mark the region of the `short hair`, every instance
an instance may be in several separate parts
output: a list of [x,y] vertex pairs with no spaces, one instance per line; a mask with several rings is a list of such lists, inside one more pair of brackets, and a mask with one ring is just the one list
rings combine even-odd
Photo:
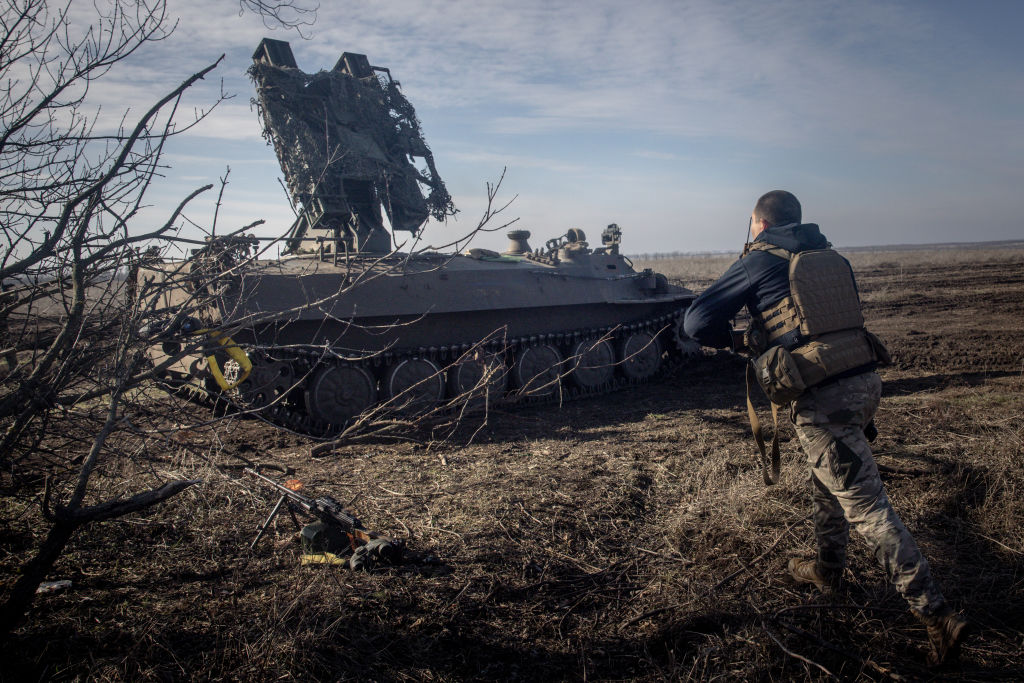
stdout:
[[790,192],[781,190],[774,190],[763,195],[758,199],[753,212],[756,217],[766,221],[769,227],[801,222],[801,205],[797,198]]

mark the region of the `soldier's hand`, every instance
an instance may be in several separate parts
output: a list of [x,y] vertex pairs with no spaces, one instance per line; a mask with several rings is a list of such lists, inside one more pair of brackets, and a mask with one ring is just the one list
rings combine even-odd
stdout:
[[731,350],[736,353],[741,353],[747,350],[745,339],[745,330],[731,329]]

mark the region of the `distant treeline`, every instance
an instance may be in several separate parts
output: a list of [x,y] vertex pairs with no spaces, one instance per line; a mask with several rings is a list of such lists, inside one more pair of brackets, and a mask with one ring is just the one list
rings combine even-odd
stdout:
[[[836,246],[839,251],[876,251],[880,252],[926,250],[973,249],[1024,248],[1024,241],[1018,240],[999,240],[1001,241],[906,244],[866,246]],[[647,261],[660,260],[704,258],[719,257],[725,255],[738,254],[740,250],[718,250],[714,251],[691,252],[683,251],[637,253],[628,255],[628,258]]]
[[631,259],[648,261],[659,260],[670,260],[684,258],[688,259],[699,258],[711,258],[729,255],[738,255],[740,250],[721,250],[717,251],[690,252],[684,251],[662,252],[649,252],[632,254],[626,255]]

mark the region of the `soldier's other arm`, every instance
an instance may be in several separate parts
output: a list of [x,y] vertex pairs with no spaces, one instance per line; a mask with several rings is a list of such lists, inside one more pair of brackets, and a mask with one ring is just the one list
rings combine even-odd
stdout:
[[732,338],[730,321],[748,301],[752,285],[747,269],[741,260],[736,260],[720,278],[700,295],[688,309],[684,321],[684,332],[706,347],[725,348],[732,345]]

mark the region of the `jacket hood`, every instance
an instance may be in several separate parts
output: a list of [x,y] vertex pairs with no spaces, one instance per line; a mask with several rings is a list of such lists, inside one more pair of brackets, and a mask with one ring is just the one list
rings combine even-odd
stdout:
[[817,224],[809,223],[807,224],[793,224],[768,228],[756,237],[755,242],[763,241],[794,253],[807,250],[826,249],[832,246],[820,231]]

